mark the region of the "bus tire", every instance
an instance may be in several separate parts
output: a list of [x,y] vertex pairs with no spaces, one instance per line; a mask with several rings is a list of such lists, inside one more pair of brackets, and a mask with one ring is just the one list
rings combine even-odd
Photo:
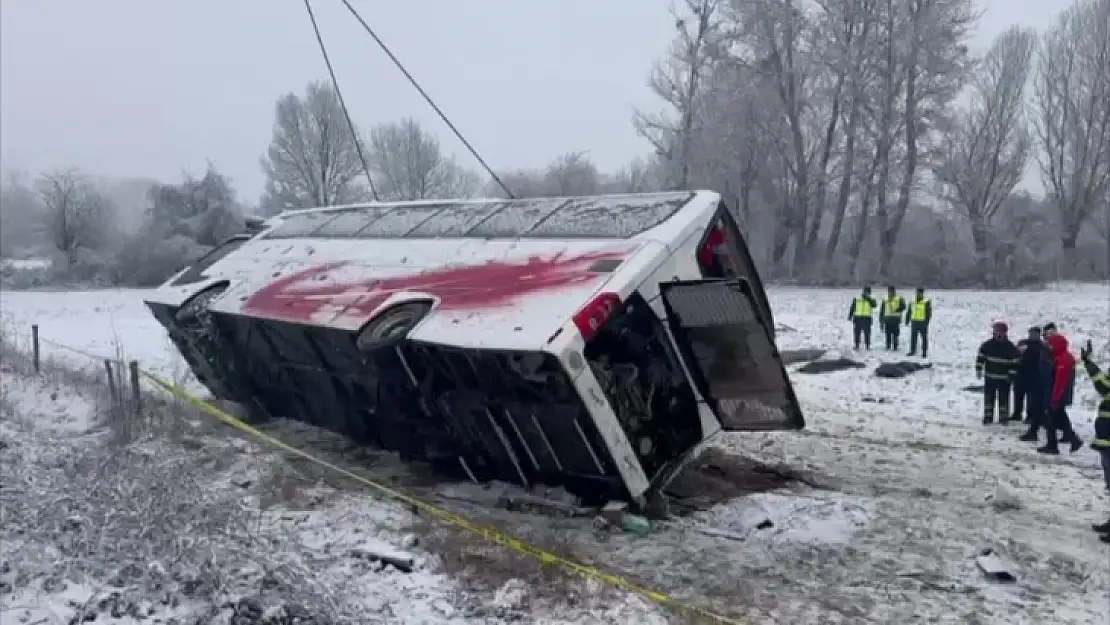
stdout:
[[431,303],[426,301],[416,301],[397,305],[386,310],[368,323],[359,333],[356,339],[356,345],[360,352],[367,353],[386,348],[393,347],[405,339],[409,333],[431,309]]

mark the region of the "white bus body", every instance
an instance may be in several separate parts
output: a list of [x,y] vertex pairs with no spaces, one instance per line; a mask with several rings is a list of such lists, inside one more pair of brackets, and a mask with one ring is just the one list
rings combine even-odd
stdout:
[[317,424],[475,480],[561,485],[586,499],[625,498],[643,506],[715,432],[803,428],[805,423],[775,345],[771,311],[745,242],[717,193],[702,191],[589,197],[373,204],[288,212],[266,221],[261,232],[232,239],[167,281],[147,302],[197,375],[216,397],[246,403],[258,416],[283,416]]

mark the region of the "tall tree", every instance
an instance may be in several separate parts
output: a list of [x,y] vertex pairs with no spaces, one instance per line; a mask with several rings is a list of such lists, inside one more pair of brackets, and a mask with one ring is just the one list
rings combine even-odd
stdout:
[[905,152],[896,205],[891,213],[883,216],[880,231],[880,274],[891,275],[890,267],[903,221],[909,208],[922,157],[930,152],[929,140],[938,126],[944,122],[952,104],[964,85],[971,62],[967,43],[977,16],[973,0],[907,0],[906,5],[905,49],[901,69],[904,81],[904,93],[902,111],[903,148]]
[[685,189],[689,184],[692,154],[691,138],[697,124],[697,105],[703,82],[715,59],[719,57],[720,11],[723,0],[683,0],[683,10],[672,9],[677,33],[667,57],[661,62],[655,64],[649,77],[649,88],[673,110],[651,114],[637,111],[634,117],[634,124],[638,133],[652,143],[657,154],[663,156],[673,165],[674,177],[669,186]]
[[0,188],[0,256],[5,257],[23,251],[33,251],[37,244],[41,244],[42,234],[39,223],[43,210],[35,191],[23,175],[16,172],[9,172]]
[[1079,0],[1059,14],[1053,25],[1043,33],[1040,42],[1040,56],[1034,78],[1035,123],[1036,137],[1041,149],[1040,167],[1044,184],[1060,216],[1061,238],[1066,267],[1076,267],[1076,244],[1082,227],[1106,196],[1106,188],[1110,183],[1110,69],[1110,0]]
[[188,176],[179,184],[153,184],[148,192],[149,207],[147,213],[147,234],[152,234],[161,239],[182,236],[200,245],[209,247],[217,245],[244,228],[242,213],[230,181],[210,164],[204,175],[199,178]]
[[993,218],[1011,194],[1025,172],[1031,145],[1025,117],[1025,90],[1037,36],[1032,30],[1015,26],[999,35],[972,76],[969,107],[957,114],[943,135],[938,156],[932,168],[935,178],[945,189],[947,198],[970,220],[974,247],[981,277],[986,278],[990,272],[991,242],[988,237]]
[[88,179],[75,169],[65,169],[42,175],[35,183],[42,206],[42,228],[49,240],[58,252],[62,253],[70,266],[75,265],[82,250],[95,250],[106,243],[112,227],[113,211],[107,200]]
[[432,134],[426,131],[413,118],[404,118],[398,122],[379,125],[372,129],[370,135],[368,158],[380,188],[381,199],[410,200],[471,197],[479,188],[480,182],[475,174],[456,163],[454,159],[443,154],[438,139]]
[[359,138],[349,130],[342,107],[334,90],[323,82],[310,83],[303,97],[288,92],[276,102],[272,142],[261,162],[266,178],[266,190],[263,202],[269,209],[288,209],[335,205],[359,201],[368,197],[367,188],[360,179],[365,175],[359,152]]
[[[498,177],[512,189],[515,196],[519,198],[552,197],[592,195],[609,190],[611,181],[600,173],[586,152],[572,152],[563,155],[552,161],[542,170],[521,170],[499,173]],[[495,197],[504,197],[500,187],[491,181],[487,186],[486,192]]]

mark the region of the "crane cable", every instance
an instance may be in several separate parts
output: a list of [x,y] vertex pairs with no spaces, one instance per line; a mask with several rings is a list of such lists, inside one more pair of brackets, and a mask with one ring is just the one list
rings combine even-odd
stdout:
[[357,11],[348,0],[341,0],[349,11],[402,73],[442,120],[474,157],[490,176],[493,181],[502,189],[509,199],[516,199],[512,192],[461,133],[434,101],[409,72],[391,50]]
[[304,0],[304,4],[312,25],[318,45],[328,70],[332,84],[354,143],[356,151],[367,179],[371,195],[376,202],[380,199],[373,181],[370,168],[361,145],[361,141],[356,130],[341,90],[315,16],[309,0]]

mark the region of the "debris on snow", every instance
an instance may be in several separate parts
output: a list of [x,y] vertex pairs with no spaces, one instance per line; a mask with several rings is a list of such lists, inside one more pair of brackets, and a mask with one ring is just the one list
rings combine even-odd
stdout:
[[874,371],[875,376],[883,378],[902,378],[918,371],[931,368],[932,364],[909,361],[901,361],[897,362],[880,364]]
[[601,511],[601,517],[614,526],[620,526],[622,516],[625,514],[629,506],[628,502],[618,501],[610,501],[605,504]]
[[997,511],[1014,510],[1021,508],[1021,502],[1016,490],[1011,484],[999,479],[993,497],[992,504]]
[[352,548],[349,553],[353,557],[359,558],[373,562],[379,562],[385,565],[392,566],[402,572],[409,573],[413,572],[415,557],[395,551],[363,546]]
[[496,591],[493,603],[497,610],[502,613],[523,611],[527,607],[528,599],[528,587],[526,583],[519,579],[513,578],[507,581]]
[[780,351],[780,356],[784,365],[788,365],[803,362],[811,361],[819,359],[826,353],[827,349],[817,348],[804,348],[800,349],[788,349]]
[[1016,572],[1016,565],[1008,560],[998,555],[992,548],[989,547],[982,550],[976,558],[976,564],[990,580],[1011,583],[1017,581]]
[[822,374],[829,373],[851,369],[865,368],[866,364],[841,356],[834,359],[822,360],[813,360],[795,370],[797,373],[814,374]]

